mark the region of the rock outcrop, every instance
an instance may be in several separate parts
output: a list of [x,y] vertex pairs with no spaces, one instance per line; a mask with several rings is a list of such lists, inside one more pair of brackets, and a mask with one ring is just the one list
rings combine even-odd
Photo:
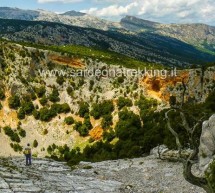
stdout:
[[202,132],[200,140],[199,154],[200,160],[200,165],[204,170],[208,168],[208,164],[215,158],[215,114],[211,116],[209,120],[204,122],[203,125]]
[[134,159],[107,161],[96,163],[81,162],[76,169],[72,170],[63,163],[58,162],[47,159],[33,159],[33,166],[27,167],[24,164],[24,158],[20,158],[0,159],[0,192],[3,193],[23,192],[46,193],[132,193],[151,193],[158,192],[173,193],[171,192],[180,193],[205,193],[202,189],[191,185],[183,179],[182,170],[182,165],[175,162],[167,162],[157,159],[150,155],[149,157]]

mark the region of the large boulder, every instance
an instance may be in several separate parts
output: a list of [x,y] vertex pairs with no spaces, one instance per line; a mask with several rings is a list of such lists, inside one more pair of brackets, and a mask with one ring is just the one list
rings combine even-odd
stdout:
[[209,120],[203,122],[202,132],[200,140],[199,152],[200,168],[204,170],[205,171],[208,167],[209,164],[214,160],[215,156],[215,114],[213,114],[209,119]]

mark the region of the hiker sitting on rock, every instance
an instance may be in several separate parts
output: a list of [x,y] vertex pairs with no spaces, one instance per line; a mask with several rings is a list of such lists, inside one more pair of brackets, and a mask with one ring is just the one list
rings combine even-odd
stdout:
[[31,165],[31,151],[30,144],[28,142],[26,149],[25,147],[24,152],[26,159],[26,166]]

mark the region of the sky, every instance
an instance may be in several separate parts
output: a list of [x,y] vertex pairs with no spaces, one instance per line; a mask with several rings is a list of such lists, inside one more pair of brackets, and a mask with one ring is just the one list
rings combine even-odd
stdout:
[[57,12],[59,13],[71,10],[79,11],[83,12],[106,19],[114,21],[118,21],[119,20],[126,15],[136,16],[143,19],[155,21],[163,23],[204,23],[209,24],[215,26],[215,0],[0,0],[0,6],[15,7],[23,9],[42,9]]

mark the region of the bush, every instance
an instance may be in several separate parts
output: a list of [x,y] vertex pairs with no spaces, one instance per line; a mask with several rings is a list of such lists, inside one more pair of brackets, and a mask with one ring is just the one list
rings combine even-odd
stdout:
[[34,106],[32,102],[30,100],[29,102],[27,101],[28,102],[24,101],[22,103],[22,108],[26,115],[31,115],[34,109]]
[[20,108],[17,113],[17,117],[20,121],[21,120],[25,119],[25,110],[24,112],[23,108]]
[[47,104],[48,100],[44,94],[43,96],[39,101],[42,106],[45,106]]
[[79,117],[83,117],[87,114],[89,114],[89,104],[85,102],[81,102],[78,114],[81,116]]
[[12,109],[18,109],[19,108],[21,104],[19,96],[15,95],[15,96],[10,97],[8,100],[9,107]]
[[67,90],[68,95],[71,96],[72,96],[73,91],[73,87],[68,87]]
[[35,119],[38,120],[40,119],[40,112],[35,109],[34,110],[32,113]]
[[3,90],[1,88],[0,91],[0,100],[4,100],[5,98],[5,94]]
[[114,110],[114,106],[112,101],[105,101],[103,102],[98,104],[94,104],[92,107],[91,115],[96,119],[98,119],[104,116],[105,115],[111,114]]
[[59,85],[63,85],[63,84],[65,81],[63,77],[62,76],[58,76],[56,80],[56,81]]
[[34,148],[37,148],[38,147],[38,143],[37,140],[34,140],[33,145]]
[[209,166],[209,168],[206,173],[206,178],[208,182],[209,183],[211,188],[212,188],[213,191],[215,191],[215,159]]
[[43,86],[42,86],[38,88],[35,88],[35,91],[38,97],[40,98],[45,95],[46,91],[46,88]]
[[110,114],[106,114],[108,115],[104,115],[102,121],[102,127],[103,129],[107,129],[113,124],[112,119],[112,115]]
[[20,127],[18,127],[18,131],[20,136],[24,138],[25,136],[26,138],[26,131]]
[[52,102],[56,102],[60,101],[59,94],[58,90],[55,88],[53,88],[53,90],[49,97],[49,100]]
[[85,119],[83,124],[80,122],[76,122],[74,128],[75,130],[79,132],[80,135],[84,137],[88,135],[89,134],[89,130],[93,129],[92,128],[92,123],[91,125],[90,119]]
[[3,128],[4,131],[6,135],[10,137],[11,141],[13,141],[19,143],[20,143],[21,139],[20,141],[19,135],[10,128],[10,127],[7,126]]
[[119,139],[126,140],[128,139],[135,140],[137,139],[137,136],[141,135],[142,131],[143,132],[141,129],[141,124],[140,117],[132,112],[132,111],[125,110],[120,112],[119,113],[119,121],[116,126],[115,128],[117,137],[119,137]]
[[42,121],[48,122],[49,121],[55,116],[53,114],[48,108],[44,107],[45,108],[41,108],[39,112],[39,119]]
[[69,116],[71,117],[66,117],[64,121],[67,125],[71,125],[75,122],[74,121],[73,117]]
[[131,107],[132,105],[132,101],[130,99],[122,97],[119,97],[117,104],[120,111],[123,107],[127,106],[125,107]]
[[15,152],[21,152],[23,149],[19,144],[15,143],[15,144],[11,143],[10,145],[12,149],[13,148]]

